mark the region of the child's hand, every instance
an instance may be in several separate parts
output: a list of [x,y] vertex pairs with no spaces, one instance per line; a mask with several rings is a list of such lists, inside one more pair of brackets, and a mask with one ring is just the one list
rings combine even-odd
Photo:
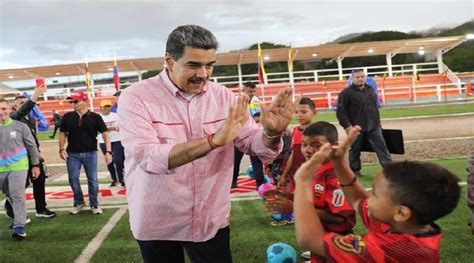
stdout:
[[289,213],[293,212],[293,201],[281,195],[275,195],[274,197],[270,198],[268,198],[266,203],[265,204],[267,210],[272,213],[283,213],[281,214]]
[[345,156],[350,146],[357,138],[361,129],[361,127],[357,125],[348,129],[348,133],[346,138],[338,145],[333,145],[332,148],[333,149],[332,153],[329,157],[333,160],[342,160]]
[[280,188],[284,188],[286,180],[287,180],[287,177],[285,175],[281,175],[278,181],[277,187]]
[[264,192],[263,191],[263,195],[268,199],[269,198],[274,198],[277,196],[282,196],[280,197],[291,199],[292,196],[293,195],[284,189],[282,188],[277,188],[275,189],[268,190]]

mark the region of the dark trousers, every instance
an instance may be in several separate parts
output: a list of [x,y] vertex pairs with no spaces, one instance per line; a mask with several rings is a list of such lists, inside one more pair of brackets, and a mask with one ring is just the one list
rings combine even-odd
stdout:
[[370,131],[365,132],[361,132],[358,137],[352,145],[349,151],[349,159],[350,167],[352,171],[357,172],[361,170],[361,163],[360,158],[362,143],[364,136],[368,140],[375,152],[378,158],[380,164],[383,166],[387,163],[393,161],[387,147],[382,133],[382,129],[378,128]]
[[[120,141],[116,142],[112,142],[111,144],[113,161],[111,164],[107,165],[107,168],[110,174],[113,181],[115,182],[119,181],[120,182],[124,182],[124,162],[125,158],[124,153],[124,149]],[[105,154],[106,150],[105,143],[100,143],[99,145],[103,154]]]
[[[264,183],[263,163],[262,162],[257,156],[250,156],[251,163],[255,176],[257,187]],[[239,174],[241,160],[242,160],[244,153],[239,150],[235,147],[234,148],[234,164],[233,177],[232,186],[237,186],[237,181]]]
[[156,262],[165,263],[185,263],[183,247],[185,250],[192,263],[231,263],[232,261],[230,246],[230,231],[229,227],[227,227],[219,230],[214,238],[204,242],[169,241],[145,241],[137,240],[141,251],[143,261],[146,263]]
[[40,176],[33,180],[32,177],[31,169],[32,167],[30,165],[28,172],[28,177],[31,181],[33,186],[33,192],[35,203],[35,207],[37,212],[41,212],[46,208],[45,193],[45,184],[46,176],[43,163],[41,161],[39,166],[40,170]]
[[55,125],[53,133],[51,136],[53,139],[55,136],[56,132],[60,129],[60,125]]

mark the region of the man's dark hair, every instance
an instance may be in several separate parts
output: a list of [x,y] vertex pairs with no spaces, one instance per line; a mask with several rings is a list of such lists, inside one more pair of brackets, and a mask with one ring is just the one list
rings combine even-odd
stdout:
[[0,103],[4,103],[3,102],[7,103],[9,102],[2,97],[0,97]]
[[311,110],[315,110],[316,109],[316,105],[315,104],[310,98],[306,97],[302,97],[300,100],[299,104],[302,105],[308,105]]
[[383,172],[389,184],[391,195],[391,200],[395,203],[409,207],[412,211],[416,223],[422,225],[431,223],[440,218],[452,212],[456,207],[460,197],[459,178],[446,169],[438,165],[429,162],[409,161],[404,161],[400,162],[394,162],[384,165]]
[[256,88],[256,84],[250,81],[246,81],[248,82],[243,83],[244,88],[249,88],[254,89]]
[[337,129],[333,124],[323,121],[319,121],[314,123],[313,123],[309,126],[303,131],[303,136],[324,136],[330,144],[334,144],[338,142],[338,134]]
[[359,68],[360,69],[356,69],[352,70],[351,75],[352,75],[358,72],[364,72],[365,74],[364,70]]
[[22,99],[26,99],[27,97],[23,95],[19,95],[15,97],[15,100]]
[[181,58],[184,52],[185,46],[190,46],[190,47],[208,50],[211,49],[217,49],[218,43],[215,37],[211,32],[204,28],[200,26],[194,25],[183,25],[185,26],[180,26],[175,29],[169,34],[166,45],[166,52],[168,52],[175,61]]

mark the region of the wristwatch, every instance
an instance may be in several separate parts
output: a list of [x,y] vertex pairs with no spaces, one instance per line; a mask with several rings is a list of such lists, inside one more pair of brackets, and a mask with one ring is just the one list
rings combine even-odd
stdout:
[[112,155],[112,152],[110,151],[106,151],[106,155],[108,153]]

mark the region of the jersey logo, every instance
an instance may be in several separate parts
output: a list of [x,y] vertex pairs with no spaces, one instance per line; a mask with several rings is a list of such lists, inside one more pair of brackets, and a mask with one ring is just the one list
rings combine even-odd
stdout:
[[333,191],[332,198],[332,204],[336,207],[340,207],[344,204],[345,198],[343,191],[341,189],[337,189]]
[[10,138],[13,139],[17,138],[17,135],[16,131],[10,131]]
[[319,192],[323,192],[324,191],[324,187],[322,185],[318,184],[316,184],[314,188],[315,191]]
[[323,186],[319,184],[315,184],[314,189],[314,198],[317,199],[321,198],[322,194],[324,190],[324,186]]
[[359,235],[354,235],[350,234],[345,236],[340,236],[340,235],[332,237],[332,241],[335,246],[336,247],[344,252],[353,254],[362,255],[364,252],[366,247],[364,242],[361,236]]

